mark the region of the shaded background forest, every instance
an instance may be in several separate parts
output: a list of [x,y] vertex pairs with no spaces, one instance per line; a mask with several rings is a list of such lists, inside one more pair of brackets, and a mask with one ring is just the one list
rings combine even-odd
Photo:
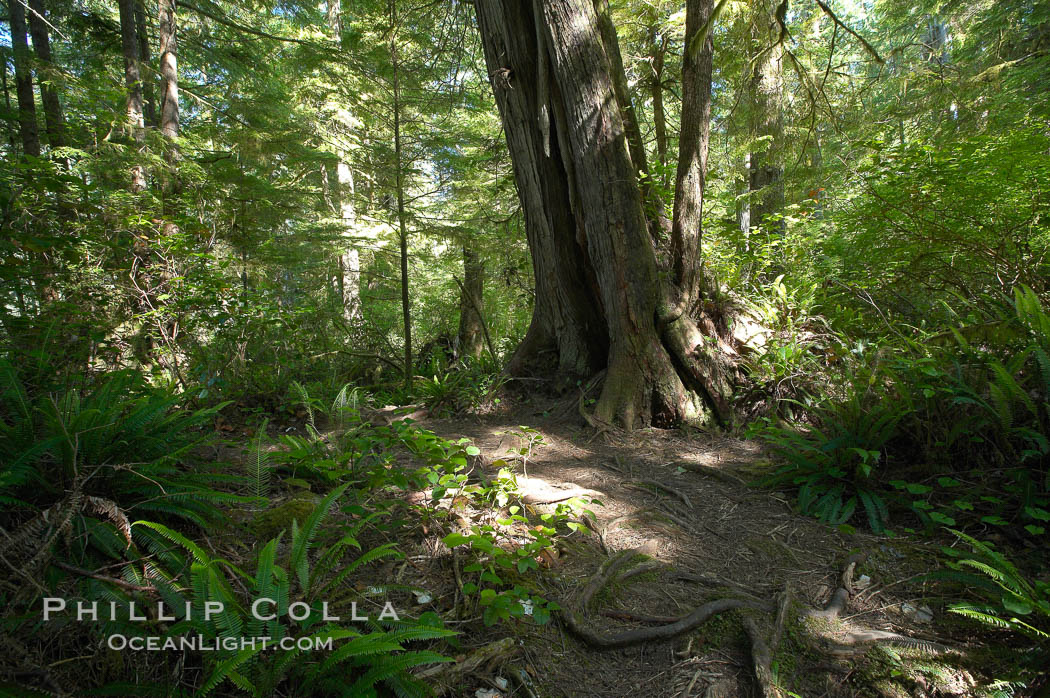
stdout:
[[[234,425],[251,439],[263,418],[282,425],[318,405],[425,404],[435,414],[492,412],[511,379],[501,371],[529,328],[535,277],[513,173],[490,83],[508,77],[488,74],[471,3],[116,0],[10,0],[3,11],[3,100],[0,104],[0,366],[4,424],[0,489],[4,528],[24,543],[36,513],[70,505],[69,492],[104,498],[115,506],[204,527],[231,485],[182,467],[201,432]],[[1050,595],[1038,572],[1050,514],[1050,260],[1050,5],[1029,0],[797,3],[719,1],[714,9],[711,131],[703,209],[702,257],[718,288],[710,303],[734,308],[742,379],[734,391],[735,430],[763,440],[781,458],[763,481],[797,494],[797,508],[828,523],[905,536],[951,526],[1009,547],[1026,566],[1027,586],[990,592],[995,612],[1040,618],[1023,629],[1046,653]],[[670,213],[679,142],[685,12],[680,2],[613,0],[610,10],[650,173],[647,203]],[[84,489],[84,469],[120,462],[129,447],[158,469],[154,479],[183,494],[171,502],[119,471]],[[589,376],[562,377],[557,385],[533,375],[527,389],[578,397]],[[97,505],[92,524],[116,536],[128,522]],[[42,574],[48,561],[34,556],[28,569]],[[99,561],[84,549],[75,568]]]

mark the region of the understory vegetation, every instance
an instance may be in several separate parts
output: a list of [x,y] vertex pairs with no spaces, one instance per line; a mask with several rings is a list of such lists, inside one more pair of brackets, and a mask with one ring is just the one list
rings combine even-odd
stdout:
[[[607,549],[593,491],[537,503],[528,489],[530,460],[547,445],[537,421],[573,423],[594,439],[672,428],[691,445],[726,434],[760,444],[767,458],[745,472],[750,488],[771,492],[859,545],[923,543],[940,551],[925,581],[973,641],[959,652],[976,696],[1050,695],[1050,45],[1050,6],[1021,0],[899,3],[557,0],[523,11],[519,0],[435,3],[338,1],[10,0],[3,10],[0,166],[0,695],[277,695],[420,696],[463,688],[464,636],[497,638],[556,623],[593,648],[626,647],[638,638],[590,631],[583,619],[591,598],[612,581],[657,571]],[[608,557],[573,609],[548,591],[558,554],[584,540]],[[444,435],[427,421],[503,417],[520,426],[500,434],[500,457],[486,459],[471,438]],[[781,637],[788,594],[777,615],[772,665],[754,660],[763,695],[797,695],[777,677],[798,637]],[[456,578],[451,601],[410,582],[423,544]],[[860,683],[873,666],[904,674],[899,645],[875,647],[848,695],[898,695]],[[779,610],[743,594],[678,633],[727,610],[757,649],[753,612]],[[835,595],[823,611],[800,611],[785,627],[839,622]],[[123,652],[130,642],[190,638],[197,648]],[[579,44],[596,51],[594,74],[572,74]],[[590,105],[569,88],[594,84],[607,100]],[[589,181],[604,185],[628,172],[627,190],[587,192]],[[537,695],[529,677],[513,677],[518,695]],[[850,596],[854,561],[834,589]],[[569,28],[594,40],[572,44]]]

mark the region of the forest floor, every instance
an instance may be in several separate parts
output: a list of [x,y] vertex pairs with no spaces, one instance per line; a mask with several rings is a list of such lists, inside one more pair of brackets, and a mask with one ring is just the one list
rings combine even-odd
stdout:
[[[844,532],[793,512],[785,495],[751,488],[745,483],[772,465],[756,443],[696,430],[598,433],[557,406],[531,403],[482,418],[425,419],[418,425],[446,438],[468,437],[482,452],[481,464],[490,464],[520,446],[520,425],[528,425],[544,436],[527,460],[527,479],[519,461],[514,464],[522,490],[549,494],[563,488],[588,490],[595,500],[593,533],[574,532],[560,547],[540,585],[548,598],[571,603],[602,565],[633,549],[641,554],[621,561],[625,566],[648,559],[647,573],[612,576],[583,622],[599,634],[660,627],[709,601],[726,597],[752,600],[766,609],[725,612],[670,640],[644,642],[619,649],[596,649],[555,621],[543,626],[515,621],[486,627],[475,617],[454,626],[463,632],[461,660],[490,642],[513,635],[514,651],[484,665],[450,691],[452,695],[483,696],[627,696],[643,691],[652,696],[966,696],[975,694],[972,654],[983,650],[972,629],[950,615],[922,577],[937,567],[938,543],[926,539],[881,537]],[[456,594],[456,562],[434,534],[401,544],[414,563],[402,582],[429,589],[435,610],[446,613]],[[505,677],[527,673],[533,686],[503,689]],[[846,587],[845,605],[831,600]],[[555,504],[535,505],[537,512],[553,511]]]
[[[727,698],[731,697],[972,696],[998,665],[996,643],[947,610],[948,602],[924,576],[937,568],[941,541],[915,536],[892,538],[832,527],[794,512],[787,495],[747,485],[774,465],[758,443],[698,429],[597,432],[578,417],[575,405],[532,397],[483,416],[418,419],[415,425],[448,440],[468,439],[482,451],[473,464],[493,479],[503,458],[511,466],[532,516],[551,512],[572,493],[590,496],[591,531],[576,531],[558,539],[556,555],[542,558],[542,569],[528,577],[540,595],[574,609],[580,597],[595,593],[576,625],[599,639],[632,630],[657,632],[712,601],[737,598],[749,606],[718,613],[669,639],[634,642],[623,648],[601,649],[569,627],[562,612],[544,626],[524,619],[484,625],[476,597],[462,603],[464,552],[451,552],[441,538],[507,516],[507,512],[462,507],[449,519],[410,524],[395,534],[376,532],[365,548],[395,539],[405,559],[382,561],[349,580],[360,589],[391,582],[426,594],[394,593],[395,607],[409,606],[411,616],[434,611],[459,633],[455,659],[469,670],[444,681],[446,695],[492,698],[618,697],[629,696]],[[534,439],[524,470],[518,452],[524,438]],[[247,551],[239,529],[230,530],[228,545]],[[429,498],[412,492],[406,498],[416,504]],[[395,456],[411,469],[410,453]]]

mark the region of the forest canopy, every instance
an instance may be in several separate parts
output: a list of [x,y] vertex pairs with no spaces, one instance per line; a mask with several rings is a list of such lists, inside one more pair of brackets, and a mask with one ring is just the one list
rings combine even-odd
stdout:
[[[738,683],[724,694],[700,665],[671,680],[682,695],[788,695],[1046,695],[1050,688],[1050,591],[1046,554],[1050,488],[1050,4],[1028,0],[314,0],[4,0],[0,13],[0,524],[0,692],[4,695],[427,695],[574,695],[563,677],[583,670],[566,657],[547,675],[510,651],[509,636],[564,632],[589,653],[681,638],[698,631],[734,647]],[[736,529],[782,514],[827,554],[835,583],[786,576],[771,561],[799,559],[781,540],[758,587],[684,566],[712,530],[718,496],[751,513]],[[336,642],[336,649],[122,654],[104,646],[112,635],[178,637],[191,632],[204,638],[283,637]],[[659,613],[591,610],[628,579],[652,572],[713,587]],[[174,606],[176,617],[55,624],[39,621],[44,598]],[[680,558],[615,539],[615,526],[660,507]],[[814,684],[829,642],[849,665],[834,687]],[[377,603],[368,625],[330,622],[321,602],[346,610]],[[253,599],[276,598],[277,619],[252,617]],[[377,617],[379,584],[405,618]],[[806,644],[821,623],[835,631],[819,651]],[[892,607],[877,630],[849,624]],[[724,451],[719,469],[689,458]],[[536,494],[549,479],[572,496]],[[310,610],[305,618],[286,617],[293,602]]]

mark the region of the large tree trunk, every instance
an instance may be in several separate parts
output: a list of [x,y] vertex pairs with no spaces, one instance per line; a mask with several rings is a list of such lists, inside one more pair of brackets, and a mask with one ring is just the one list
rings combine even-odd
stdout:
[[464,272],[463,281],[460,285],[460,312],[458,334],[458,356],[477,358],[482,355],[485,344],[485,329],[483,315],[484,265],[472,241],[469,237],[463,244],[462,249]]
[[539,123],[542,104],[550,115],[552,85],[546,65],[550,62],[546,47],[542,45],[543,67],[537,42],[544,41],[543,33],[537,34],[532,2],[483,2],[475,5],[493,90],[502,117],[525,222],[526,234],[535,273],[536,293],[532,319],[528,331],[507,366],[514,375],[547,370],[552,358],[557,373],[567,382],[594,374],[606,366],[608,346],[604,315],[592,269],[585,263],[586,253],[577,230],[566,158],[562,158],[560,133],[545,132]]
[[[778,213],[782,210],[785,198],[784,191],[782,157],[784,133],[782,100],[783,90],[783,45],[781,41],[781,27],[775,16],[776,3],[771,0],[763,0],[755,5],[756,15],[752,24],[751,51],[757,54],[749,81],[749,88],[752,146],[749,158],[750,222],[752,226],[764,224],[767,216]],[[773,228],[779,230],[782,226],[775,224]]]
[[[718,417],[723,416],[724,401],[700,363],[705,357],[695,352],[705,339],[677,305],[678,292],[668,287],[658,273],[656,251],[648,229],[636,168],[629,154],[621,104],[617,100],[611,64],[592,0],[545,0],[532,7],[519,0],[494,0],[475,4],[488,66],[507,136],[526,219],[537,280],[537,298],[532,327],[511,368],[541,359],[545,350],[557,349],[560,368],[566,368],[562,353],[582,346],[585,373],[607,370],[594,418],[629,428],[648,424],[667,425],[698,416],[703,395]],[[553,319],[578,312],[587,324],[570,328],[567,343],[553,326]],[[575,244],[567,266],[549,258],[546,253],[571,241]],[[550,118],[547,131],[535,127],[541,105],[547,105]],[[571,275],[557,274],[565,266],[573,267]]]
[[40,156],[39,130],[36,117],[35,100],[32,79],[25,13],[25,7],[20,0],[8,0],[10,23],[11,39],[15,70],[16,92],[18,99],[18,110],[19,128],[24,154],[36,157]]
[[43,0],[29,0],[29,28],[33,43],[33,47],[39,62],[38,78],[45,121],[45,128],[51,149],[60,148],[65,145],[63,116],[58,95],[47,72],[53,70],[48,28]]
[[[118,0],[122,47],[125,69],[125,79],[127,91],[126,104],[126,116],[135,144],[141,148],[145,140],[139,47],[135,24],[135,0]],[[144,166],[136,164],[131,167],[131,192],[142,192],[147,186]]]
[[665,215],[663,203],[657,192],[649,172],[646,153],[636,112],[633,103],[619,45],[617,32],[613,22],[608,0],[594,0],[600,35],[609,65],[613,91],[619,108],[630,157],[636,172],[643,199],[647,208],[647,221],[650,233],[657,242],[666,238],[671,226]]

